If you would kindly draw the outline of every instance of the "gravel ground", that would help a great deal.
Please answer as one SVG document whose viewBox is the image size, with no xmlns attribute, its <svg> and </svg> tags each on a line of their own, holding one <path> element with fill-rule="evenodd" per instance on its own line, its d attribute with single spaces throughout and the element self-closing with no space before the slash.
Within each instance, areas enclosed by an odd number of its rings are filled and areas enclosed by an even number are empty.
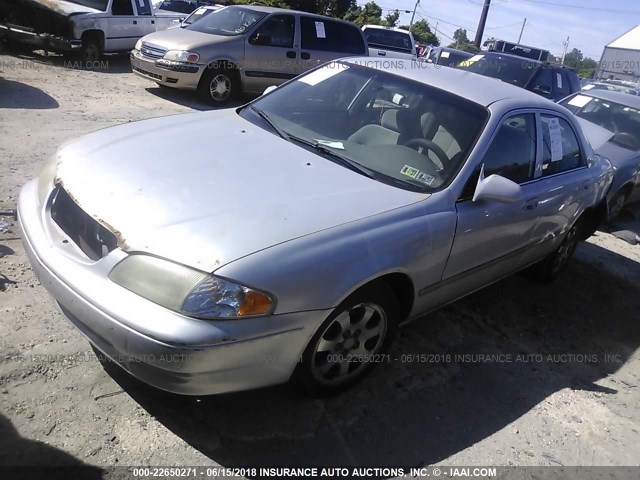
<svg viewBox="0 0 640 480">
<path fill-rule="evenodd" d="M 401 330 L 391 357 L 409 352 L 432 354 L 424 363 L 393 362 L 381 366 L 359 386 L 338 397 L 321 400 L 303 399 L 284 387 L 212 397 L 186 398 L 161 393 L 145 386 L 97 359 L 86 340 L 59 314 L 31 270 L 24 253 L 17 224 L 5 216 L 10 230 L 0 236 L 0 465 L 227 465 L 430 465 L 638 465 L 640 461 L 640 322 L 640 249 L 601 231 L 580 247 L 573 262 L 558 282 L 540 287 L 519 276 L 502 281 Z M 162 89 L 131 74 L 127 58 L 108 58 L 108 69 L 88 70 L 66 66 L 60 57 L 18 56 L 0 51 L 0 210 L 14 207 L 19 188 L 36 174 L 42 162 L 64 141 L 97 129 L 144 118 L 181 113 L 203 108 L 191 94 Z M 622 227 L 640 233 L 640 223 L 629 217 Z"/>
</svg>

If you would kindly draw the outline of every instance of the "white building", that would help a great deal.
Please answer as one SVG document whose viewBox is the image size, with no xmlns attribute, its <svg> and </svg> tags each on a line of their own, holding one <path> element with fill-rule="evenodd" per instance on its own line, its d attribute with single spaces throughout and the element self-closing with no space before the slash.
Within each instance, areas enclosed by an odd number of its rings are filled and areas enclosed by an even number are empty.
<svg viewBox="0 0 640 480">
<path fill-rule="evenodd" d="M 595 77 L 597 79 L 614 79 L 632 81 L 636 83 L 640 83 L 640 25 L 623 34 L 605 47 Z"/>
</svg>

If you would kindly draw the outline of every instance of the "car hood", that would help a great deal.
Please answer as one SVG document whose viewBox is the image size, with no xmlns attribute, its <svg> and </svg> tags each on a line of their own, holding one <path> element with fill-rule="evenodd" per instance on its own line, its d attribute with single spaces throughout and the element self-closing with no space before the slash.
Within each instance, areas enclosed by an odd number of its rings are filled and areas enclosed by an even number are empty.
<svg viewBox="0 0 640 480">
<path fill-rule="evenodd" d="M 236 259 L 289 240 L 417 202 L 428 196 L 387 185 L 347 169 L 279 137 L 243 119 L 233 109 L 165 117 L 132 123 L 95 132 L 63 147 L 59 152 L 56 178 L 83 209 L 118 236 L 120 246 L 125 250 L 146 252 L 209 272 Z"/>
<path fill-rule="evenodd" d="M 59 0 L 27 0 L 27 3 L 37 4 L 42 7 L 56 12 L 63 15 L 70 15 L 84 13 L 105 13 L 100 10 L 78 4 L 71 2 Z"/>
<path fill-rule="evenodd" d="M 619 169 L 624 167 L 637 165 L 640 153 L 623 147 L 615 143 L 610 141 L 614 137 L 615 133 L 606 129 L 584 119 L 577 117 L 579 122 L 585 135 L 590 142 L 595 152 L 609 159 L 612 165 Z"/>
<path fill-rule="evenodd" d="M 576 118 L 593 149 L 597 151 L 613 137 L 614 133 L 598 125 L 580 117 L 576 117 Z"/>
<path fill-rule="evenodd" d="M 143 41 L 160 47 L 172 50 L 184 50 L 195 49 L 205 45 L 227 42 L 239 38 L 211 34 L 190 30 L 186 28 L 171 28 L 173 29 L 164 30 L 152 33 L 143 37 Z"/>
</svg>

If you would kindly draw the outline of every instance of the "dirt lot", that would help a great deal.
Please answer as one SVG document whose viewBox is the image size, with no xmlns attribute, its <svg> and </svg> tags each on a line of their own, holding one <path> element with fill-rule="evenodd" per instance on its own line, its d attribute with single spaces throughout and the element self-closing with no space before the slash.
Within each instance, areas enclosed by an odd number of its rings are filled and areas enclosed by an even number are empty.
<svg viewBox="0 0 640 480">
<path fill-rule="evenodd" d="M 152 390 L 97 360 L 85 339 L 58 314 L 44 289 L 39 285 L 25 257 L 18 226 L 8 218 L 11 232 L 0 234 L 0 279 L 6 288 L 0 294 L 0 464 L 196 465 L 385 465 L 638 465 L 640 461 L 640 262 L 640 248 L 601 232 L 580 247 L 575 260 L 557 283 L 540 287 L 517 275 L 458 302 L 400 331 L 392 357 L 407 352 L 434 354 L 426 363 L 393 362 L 381 366 L 358 387 L 336 398 L 312 401 L 298 396 L 285 387 L 205 398 L 180 398 Z M 0 210 L 14 207 L 19 188 L 38 171 L 39 166 L 62 142 L 99 128 L 151 117 L 187 112 L 204 108 L 190 94 L 164 90 L 131 74 L 126 58 L 110 58 L 108 69 L 88 70 L 66 67 L 61 58 L 22 57 L 0 52 Z M 624 227 L 640 232 L 640 222 L 628 220 Z"/>
</svg>

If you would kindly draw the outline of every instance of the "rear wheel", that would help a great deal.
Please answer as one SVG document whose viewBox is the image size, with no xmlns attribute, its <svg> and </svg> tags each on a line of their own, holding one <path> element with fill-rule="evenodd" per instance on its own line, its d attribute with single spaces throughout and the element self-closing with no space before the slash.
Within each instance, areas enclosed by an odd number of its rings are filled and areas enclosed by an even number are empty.
<svg viewBox="0 0 640 480">
<path fill-rule="evenodd" d="M 617 218 L 623 209 L 626 202 L 627 196 L 626 192 L 622 191 L 618 191 L 609 204 L 608 221 L 611 222 Z"/>
<path fill-rule="evenodd" d="M 292 376 L 292 383 L 313 397 L 324 396 L 345 390 L 359 381 L 368 373 L 375 363 L 376 355 L 384 353 L 392 342 L 395 332 L 399 313 L 398 300 L 385 284 L 372 284 L 353 294 L 340 305 L 334 311 L 320 327 L 307 346 L 302 358 Z"/>
<path fill-rule="evenodd" d="M 239 92 L 239 83 L 234 69 L 217 69 L 207 68 L 203 75 L 198 88 L 201 98 L 206 102 L 212 105 L 220 106 L 225 105 L 235 98 Z"/>
<path fill-rule="evenodd" d="M 578 220 L 570 229 L 566 234 L 562 242 L 556 251 L 549 255 L 531 268 L 530 272 L 533 279 L 543 283 L 547 283 L 555 280 L 568 264 L 573 255 L 581 237 L 582 227 L 582 221 Z"/>
</svg>

